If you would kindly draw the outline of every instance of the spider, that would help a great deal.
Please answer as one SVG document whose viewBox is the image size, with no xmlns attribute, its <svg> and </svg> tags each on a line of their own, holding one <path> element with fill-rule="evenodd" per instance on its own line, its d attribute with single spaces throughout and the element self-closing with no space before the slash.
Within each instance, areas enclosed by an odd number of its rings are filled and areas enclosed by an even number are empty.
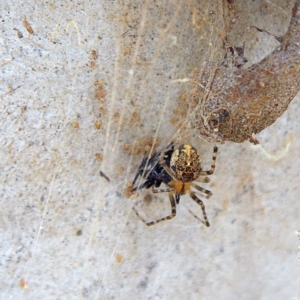
<svg viewBox="0 0 300 300">
<path fill-rule="evenodd" d="M 180 196 L 188 193 L 192 199 L 201 206 L 204 219 L 204 222 L 192 213 L 195 217 L 208 227 L 210 226 L 207 217 L 204 204 L 191 189 L 191 187 L 204 194 L 208 200 L 212 195 L 210 191 L 203 188 L 194 183 L 194 181 L 206 183 L 211 182 L 209 178 L 204 176 L 213 175 L 215 168 L 215 163 L 218 149 L 215 145 L 212 160 L 211 169 L 207 171 L 202 171 L 202 158 L 195 148 L 189 144 L 184 144 L 174 150 L 174 143 L 171 143 L 164 149 L 154 154 L 149 158 L 144 157 L 138 169 L 138 171 L 133 181 L 134 191 L 144 188 L 149 189 L 151 186 L 153 193 L 168 192 L 171 206 L 171 214 L 163 218 L 154 221 L 148 222 L 140 216 L 134 207 L 132 208 L 140 220 L 144 222 L 147 226 L 151 226 L 160 222 L 174 218 L 176 215 L 176 204 L 179 204 Z M 140 185 L 134 186 L 139 176 L 146 180 Z M 160 187 L 161 183 L 163 183 L 168 186 L 168 188 L 162 189 L 154 189 Z"/>
</svg>

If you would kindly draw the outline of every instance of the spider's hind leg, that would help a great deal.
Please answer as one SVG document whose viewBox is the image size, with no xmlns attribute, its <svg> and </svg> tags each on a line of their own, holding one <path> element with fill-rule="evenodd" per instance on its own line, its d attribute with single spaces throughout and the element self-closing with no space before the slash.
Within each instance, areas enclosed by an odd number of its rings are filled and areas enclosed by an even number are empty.
<svg viewBox="0 0 300 300">
<path fill-rule="evenodd" d="M 203 215 L 204 219 L 204 222 L 198 218 L 196 219 L 198 219 L 208 227 L 210 226 L 209 222 L 207 218 L 206 212 L 205 211 L 205 207 L 202 201 L 191 191 L 189 193 L 192 199 L 199 204 L 202 210 Z"/>
<path fill-rule="evenodd" d="M 173 218 L 176 216 L 176 206 L 175 202 L 174 193 L 170 192 L 169 194 L 169 198 L 171 206 L 171 214 L 165 217 L 154 221 L 148 222 L 140 216 L 136 209 L 134 207 L 132 208 L 136 214 L 139 219 L 145 224 L 148 226 L 151 226 L 163 221 L 172 219 Z"/>
</svg>

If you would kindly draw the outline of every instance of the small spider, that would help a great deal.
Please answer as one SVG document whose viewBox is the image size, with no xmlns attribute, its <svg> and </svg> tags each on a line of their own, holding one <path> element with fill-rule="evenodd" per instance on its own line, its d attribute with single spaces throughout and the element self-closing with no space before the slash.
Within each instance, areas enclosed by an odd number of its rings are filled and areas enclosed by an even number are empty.
<svg viewBox="0 0 300 300">
<path fill-rule="evenodd" d="M 151 186 L 153 193 L 168 192 L 172 210 L 170 215 L 155 221 L 147 222 L 140 216 L 134 207 L 132 207 L 139 219 L 141 219 L 148 227 L 163 221 L 171 219 L 176 216 L 176 204 L 179 204 L 180 196 L 188 193 L 193 200 L 198 203 L 201 207 L 205 222 L 204 222 L 193 214 L 194 216 L 208 227 L 210 226 L 206 214 L 204 204 L 191 189 L 191 187 L 203 193 L 208 200 L 212 196 L 211 192 L 195 184 L 194 181 L 206 183 L 211 182 L 209 178 L 203 176 L 212 175 L 215 169 L 215 163 L 218 149 L 215 145 L 212 160 L 211 169 L 207 171 L 202 171 L 202 158 L 194 147 L 189 144 L 184 144 L 174 150 L 174 145 L 172 142 L 168 147 L 154 154 L 149 158 L 144 157 L 138 169 L 138 171 L 133 181 L 134 191 L 144 188 L 149 189 Z M 146 180 L 140 185 L 134 186 L 139 176 L 140 176 Z M 161 183 L 167 184 L 168 188 L 164 189 L 154 189 L 160 187 Z"/>
</svg>

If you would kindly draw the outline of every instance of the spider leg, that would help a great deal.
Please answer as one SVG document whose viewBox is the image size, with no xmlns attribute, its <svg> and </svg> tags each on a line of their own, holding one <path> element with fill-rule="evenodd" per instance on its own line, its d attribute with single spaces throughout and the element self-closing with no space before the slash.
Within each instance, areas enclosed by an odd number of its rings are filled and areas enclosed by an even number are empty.
<svg viewBox="0 0 300 300">
<path fill-rule="evenodd" d="M 137 211 L 134 207 L 132 208 L 136 214 L 139 219 L 148 226 L 151 226 L 160 222 L 167 220 L 169 220 L 175 217 L 176 215 L 176 206 L 175 202 L 174 193 L 170 192 L 169 195 L 170 202 L 172 210 L 171 209 L 171 214 L 165 217 L 154 221 L 148 222 L 139 215 Z"/>
<path fill-rule="evenodd" d="M 152 188 L 152 192 L 155 193 L 170 192 L 171 192 L 175 189 L 172 188 L 160 189 L 155 189 L 153 186 Z"/>
<path fill-rule="evenodd" d="M 208 175 L 212 175 L 213 174 L 215 169 L 215 165 L 217 154 L 218 149 L 216 145 L 214 148 L 212 160 L 211 169 L 207 171 L 201 171 L 200 176 Z"/>
<path fill-rule="evenodd" d="M 193 183 L 191 183 L 191 186 L 198 190 L 199 191 L 205 194 L 206 194 L 206 198 L 209 199 L 212 195 L 212 193 L 210 191 L 203 188 Z"/>
<path fill-rule="evenodd" d="M 209 183 L 210 181 L 211 180 L 207 177 L 201 177 L 203 178 L 200 177 L 194 181 L 197 181 L 195 182 Z"/>
<path fill-rule="evenodd" d="M 189 211 L 192 216 L 193 216 L 199 221 L 205 225 L 207 224 L 197 216 L 190 210 Z"/>
<path fill-rule="evenodd" d="M 205 207 L 202 201 L 191 191 L 189 191 L 189 194 L 194 201 L 198 203 L 201 207 L 204 219 L 205 220 L 204 223 L 208 228 L 210 225 L 208 220 L 207 217 L 205 210 Z"/>
<path fill-rule="evenodd" d="M 180 194 L 176 193 L 175 196 L 176 204 L 179 204 L 180 200 Z"/>
</svg>

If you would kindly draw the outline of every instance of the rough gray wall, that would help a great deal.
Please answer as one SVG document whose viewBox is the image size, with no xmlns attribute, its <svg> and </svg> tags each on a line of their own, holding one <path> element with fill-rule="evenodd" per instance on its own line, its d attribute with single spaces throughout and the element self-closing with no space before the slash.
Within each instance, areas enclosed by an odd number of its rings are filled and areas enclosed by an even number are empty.
<svg viewBox="0 0 300 300">
<path fill-rule="evenodd" d="M 1 239 L 0 250 L 0 299 L 169 299 L 290 299 L 297 294 L 299 268 L 297 264 L 298 239 L 293 232 L 299 228 L 299 170 L 298 166 L 300 125 L 298 117 L 300 113 L 299 98 L 295 99 L 281 118 L 258 136 L 262 146 L 228 143 L 220 146 L 216 171 L 211 183 L 206 185 L 213 193 L 213 197 L 204 203 L 212 227 L 206 228 L 190 215 L 189 209 L 201 216 L 199 207 L 186 196 L 182 197 L 176 218 L 149 228 L 139 221 L 131 209 L 133 202 L 121 195 L 128 181 L 132 181 L 143 152 L 143 146 L 138 155 L 132 155 L 123 147 L 142 141 L 148 135 L 160 137 L 162 147 L 173 134 L 179 139 L 184 139 L 169 122 L 180 94 L 191 89 L 191 84 L 177 81 L 189 77 L 206 59 L 217 57 L 220 50 L 215 29 L 222 25 L 220 17 L 212 28 L 209 19 L 219 14 L 220 3 L 194 5 L 198 12 L 196 22 L 203 30 L 199 36 L 198 26 L 192 26 L 191 2 L 178 1 L 97 1 L 13 2 L 4 0 L 1 4 L 0 77 L 1 209 L 0 226 Z M 244 12 L 245 21 L 259 22 L 259 26 L 286 28 L 292 3 L 280 0 L 273 2 L 254 1 Z M 144 191 L 139 193 L 137 208 L 149 221 L 169 213 L 168 199 L 167 195 L 155 195 L 150 203 L 142 200 L 151 193 Z M 251 38 L 245 37 L 249 57 L 255 62 L 262 51 L 276 46 L 273 38 L 259 34 Z M 194 145 L 202 151 L 207 169 L 211 159 L 212 147 L 195 136 L 190 138 Z M 110 178 L 110 182 L 99 176 L 100 169 Z M 256 47 L 256 38 L 261 42 Z"/>
</svg>

